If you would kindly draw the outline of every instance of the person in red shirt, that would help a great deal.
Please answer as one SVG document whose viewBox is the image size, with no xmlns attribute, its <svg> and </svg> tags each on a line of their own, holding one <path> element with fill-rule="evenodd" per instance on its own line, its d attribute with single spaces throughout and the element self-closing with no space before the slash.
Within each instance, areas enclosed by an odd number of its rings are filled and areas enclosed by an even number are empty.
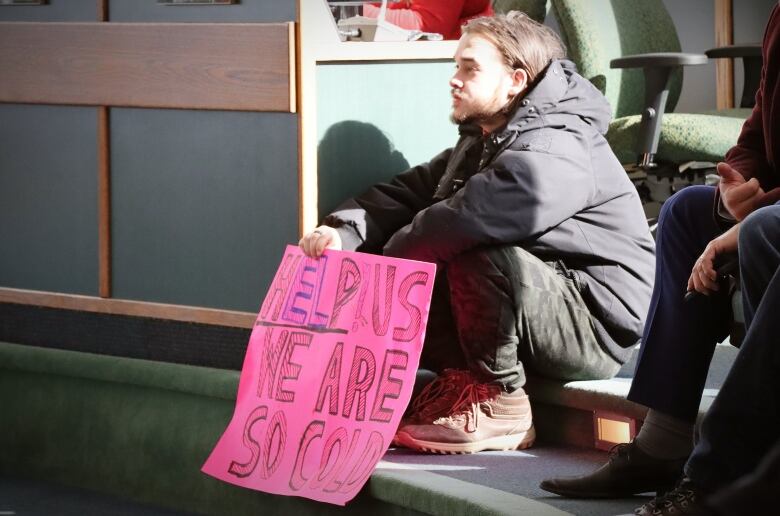
<svg viewBox="0 0 780 516">
<path fill-rule="evenodd" d="M 400 27 L 411 30 L 442 34 L 445 39 L 459 39 L 461 35 L 461 26 L 474 17 L 490 16 L 494 14 L 491 0 L 403 0 L 388 5 L 385 20 Z M 375 18 L 379 17 L 380 7 L 375 5 L 367 4 L 362 11 L 364 16 Z"/>
</svg>

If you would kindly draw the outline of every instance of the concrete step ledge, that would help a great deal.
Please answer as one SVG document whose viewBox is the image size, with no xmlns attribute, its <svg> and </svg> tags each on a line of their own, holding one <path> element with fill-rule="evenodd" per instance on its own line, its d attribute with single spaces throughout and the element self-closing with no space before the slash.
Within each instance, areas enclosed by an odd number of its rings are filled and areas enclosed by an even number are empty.
<svg viewBox="0 0 780 516">
<path fill-rule="evenodd" d="M 637 346 L 631 359 L 622 367 L 617 376 L 612 379 L 562 382 L 541 377 L 529 377 L 526 387 L 532 402 L 535 423 L 541 440 L 545 441 L 579 446 L 592 447 L 594 442 L 593 429 L 593 412 L 598 410 L 608 412 L 640 421 L 644 420 L 647 408 L 627 399 L 639 350 Z M 738 352 L 738 348 L 733 347 L 727 341 L 716 346 L 699 409 L 698 420 L 704 416 L 715 398 Z"/>
</svg>

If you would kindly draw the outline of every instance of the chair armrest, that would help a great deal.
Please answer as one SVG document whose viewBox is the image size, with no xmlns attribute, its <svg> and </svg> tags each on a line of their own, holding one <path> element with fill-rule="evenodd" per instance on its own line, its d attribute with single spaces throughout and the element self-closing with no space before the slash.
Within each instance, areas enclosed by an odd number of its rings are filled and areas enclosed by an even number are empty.
<svg viewBox="0 0 780 516">
<path fill-rule="evenodd" d="M 633 68 L 656 67 L 668 67 L 686 65 L 699 65 L 707 63 L 707 56 L 702 54 L 680 53 L 651 53 L 626 56 L 614 59 L 610 61 L 610 68 Z"/>
<path fill-rule="evenodd" d="M 760 44 L 745 44 L 743 45 L 736 45 L 714 48 L 706 51 L 705 54 L 710 58 L 742 58 L 744 64 L 743 69 L 744 76 L 742 96 L 740 100 L 740 107 L 745 108 L 752 108 L 755 104 L 755 94 L 759 87 L 762 62 L 762 50 Z"/>
<path fill-rule="evenodd" d="M 642 68 L 645 82 L 645 107 L 642 112 L 642 118 L 637 145 L 638 165 L 642 168 L 651 168 L 655 166 L 653 162 L 660 136 L 661 122 L 664 112 L 669 89 L 670 76 L 682 65 L 699 65 L 707 63 L 707 56 L 702 54 L 676 53 L 667 53 L 651 53 L 626 56 L 614 59 L 610 63 L 610 68 Z"/>
<path fill-rule="evenodd" d="M 761 46 L 758 42 L 754 44 L 734 45 L 713 48 L 704 52 L 710 58 L 729 58 L 752 57 L 761 57 Z"/>
</svg>

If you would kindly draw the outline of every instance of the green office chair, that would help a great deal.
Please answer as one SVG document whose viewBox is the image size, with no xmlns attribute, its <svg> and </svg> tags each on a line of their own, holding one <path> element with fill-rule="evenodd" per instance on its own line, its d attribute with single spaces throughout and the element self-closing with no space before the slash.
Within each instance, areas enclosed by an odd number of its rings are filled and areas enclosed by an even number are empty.
<svg viewBox="0 0 780 516">
<path fill-rule="evenodd" d="M 496 13 L 501 14 L 515 10 L 524 12 L 532 19 L 540 23 L 543 23 L 547 14 L 548 6 L 548 0 L 493 0 L 493 8 Z"/>
<path fill-rule="evenodd" d="M 707 55 L 713 58 L 745 57 L 745 87 L 740 108 L 695 114 L 671 113 L 678 100 L 682 82 L 682 65 L 705 64 L 707 56 L 680 53 L 680 44 L 673 22 L 661 0 L 551 0 L 554 14 L 558 21 L 571 58 L 577 65 L 581 74 L 592 81 L 605 95 L 611 104 L 615 118 L 609 128 L 607 139 L 622 163 L 637 160 L 626 168 L 639 188 L 652 229 L 661 203 L 676 190 L 695 182 L 704 182 L 704 175 L 680 174 L 679 163 L 691 161 L 718 162 L 736 142 L 745 119 L 751 111 L 760 73 L 760 46 L 730 47 L 708 51 Z M 731 342 L 737 346 L 745 330 L 737 304 L 742 300 L 737 290 L 732 297 L 735 317 L 732 324 Z"/>
<path fill-rule="evenodd" d="M 704 64 L 708 58 L 703 54 L 680 54 L 680 43 L 672 20 L 661 0 L 551 0 L 553 12 L 557 19 L 571 59 L 576 63 L 581 74 L 592 81 L 605 95 L 612 105 L 614 118 L 606 138 L 622 163 L 634 162 L 643 171 L 653 170 L 658 163 L 667 162 L 677 165 L 689 161 L 718 162 L 735 143 L 744 121 L 751 110 L 746 108 L 691 114 L 672 113 L 678 99 L 682 83 L 682 65 Z M 735 47 L 723 53 L 722 57 L 734 57 Z M 760 56 L 760 48 L 751 47 L 747 53 Z M 751 88 L 751 80 L 747 75 L 746 87 Z M 746 74 L 756 74 L 751 68 Z M 742 97 L 752 98 L 751 93 Z M 713 57 L 721 57 L 716 51 Z"/>
</svg>

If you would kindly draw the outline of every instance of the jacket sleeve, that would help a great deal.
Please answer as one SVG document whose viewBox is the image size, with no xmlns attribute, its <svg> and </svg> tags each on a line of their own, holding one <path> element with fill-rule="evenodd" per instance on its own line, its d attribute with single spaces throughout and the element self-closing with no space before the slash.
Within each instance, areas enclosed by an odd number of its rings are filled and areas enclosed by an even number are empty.
<svg viewBox="0 0 780 516">
<path fill-rule="evenodd" d="M 747 180 L 756 177 L 764 190 L 769 190 L 775 181 L 772 177 L 772 169 L 766 158 L 766 150 L 763 135 L 761 106 L 763 99 L 762 91 L 760 87 L 756 95 L 756 104 L 751 114 L 744 124 L 740 133 L 737 144 L 728 151 L 724 160 Z M 722 200 L 719 187 L 715 192 L 713 215 L 716 223 L 724 230 L 728 228 L 737 222 L 735 218 L 728 210 Z M 763 84 L 763 68 L 761 84 Z"/>
<path fill-rule="evenodd" d="M 452 197 L 432 205 L 415 216 L 412 222 L 395 233 L 383 250 L 386 255 L 431 262 L 441 265 L 466 250 L 483 245 L 506 243 L 520 243 L 535 238 L 581 211 L 588 205 L 595 188 L 593 176 L 587 161 L 565 156 L 521 151 L 504 151 L 492 165 L 469 179 L 463 188 Z"/>
<path fill-rule="evenodd" d="M 756 103 L 751 114 L 745 122 L 738 138 L 737 144 L 728 151 L 725 157 L 726 162 L 743 175 L 746 179 L 757 178 L 761 184 L 765 188 L 776 181 L 772 176 L 772 168 L 768 162 L 765 144 L 762 110 L 764 99 L 763 86 L 765 82 L 765 74 L 766 66 L 763 66 L 760 86 L 756 95 Z"/>
<path fill-rule="evenodd" d="M 743 126 L 736 145 L 729 150 L 725 157 L 725 161 L 748 180 L 755 177 L 764 189 L 768 190 L 778 185 L 778 180 L 767 158 L 765 127 L 775 121 L 764 120 L 766 88 L 766 74 L 768 69 L 777 70 L 778 66 L 777 61 L 780 57 L 780 48 L 776 48 L 780 42 L 780 9 L 776 6 L 772 12 L 765 33 L 762 48 L 763 61 L 759 86 L 756 96 L 756 102 L 752 112 Z M 715 218 L 718 223 L 725 227 L 735 222 L 733 215 L 729 214 L 722 202 L 718 189 L 715 200 Z"/>
<path fill-rule="evenodd" d="M 435 157 L 429 162 L 412 168 L 396 176 L 389 182 L 376 185 L 360 196 L 346 201 L 334 212 L 323 219 L 323 224 L 334 227 L 339 231 L 344 249 L 368 252 L 379 252 L 392 234 L 412 220 L 415 214 L 431 205 L 434 193 L 441 178 L 445 171 L 452 149 L 447 149 Z"/>
</svg>

